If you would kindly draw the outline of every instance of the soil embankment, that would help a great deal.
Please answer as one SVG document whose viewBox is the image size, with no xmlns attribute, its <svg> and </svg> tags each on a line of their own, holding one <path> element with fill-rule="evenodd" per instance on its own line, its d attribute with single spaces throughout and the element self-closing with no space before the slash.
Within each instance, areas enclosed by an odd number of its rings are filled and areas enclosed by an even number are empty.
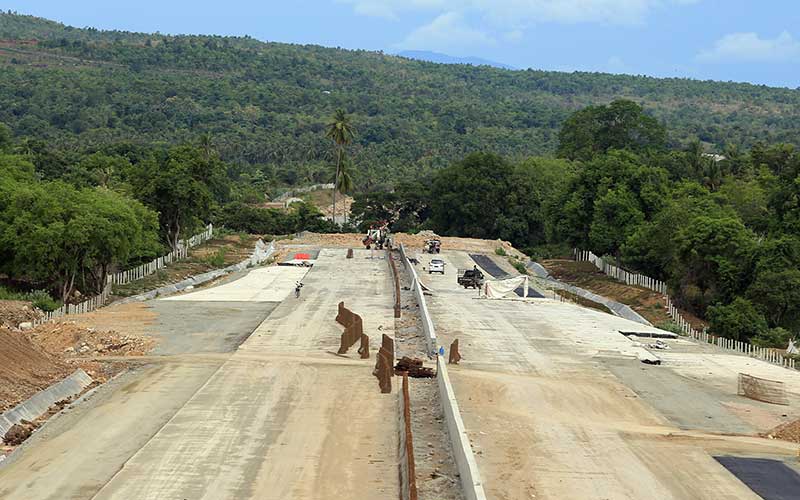
<svg viewBox="0 0 800 500">
<path fill-rule="evenodd" d="M 7 328 L 0 327 L 0 413 L 5 411 L 44 388 L 68 375 L 74 369 L 65 362 L 47 352 L 33 343 L 25 333 L 13 331 Z"/>
</svg>

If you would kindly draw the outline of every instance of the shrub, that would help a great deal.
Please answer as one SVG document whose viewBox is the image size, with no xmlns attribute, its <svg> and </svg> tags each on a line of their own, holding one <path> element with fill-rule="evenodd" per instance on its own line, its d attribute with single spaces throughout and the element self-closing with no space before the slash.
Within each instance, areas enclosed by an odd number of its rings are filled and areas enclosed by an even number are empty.
<svg viewBox="0 0 800 500">
<path fill-rule="evenodd" d="M 32 301 L 33 306 L 45 312 L 51 312 L 61 307 L 61 302 L 54 299 L 44 290 L 38 290 L 26 294 L 26 300 Z"/>
<path fill-rule="evenodd" d="M 61 302 L 54 299 L 45 290 L 38 290 L 30 292 L 16 292 L 0 287 L 0 300 L 14 300 L 31 302 L 33 306 L 43 311 L 48 312 L 55 310 L 61 307 Z"/>
<path fill-rule="evenodd" d="M 708 316 L 711 332 L 716 335 L 740 341 L 745 341 L 766 333 L 768 329 L 765 318 L 749 300 L 738 297 L 729 305 L 715 305 L 708 308 Z"/>
<path fill-rule="evenodd" d="M 509 259 L 509 263 L 521 274 L 526 275 L 528 274 L 528 271 L 523 262 L 513 259 Z"/>
<path fill-rule="evenodd" d="M 659 329 L 679 334 L 683 334 L 678 324 L 671 320 L 668 320 L 655 325 Z"/>
<path fill-rule="evenodd" d="M 751 339 L 752 343 L 760 347 L 785 349 L 787 346 L 789 341 L 792 337 L 792 333 L 784 328 L 779 327 L 768 330 Z"/>
<path fill-rule="evenodd" d="M 225 259 L 227 251 L 225 248 L 221 248 L 215 253 L 206 257 L 204 260 L 209 265 L 217 268 L 224 267 L 225 263 Z"/>
<path fill-rule="evenodd" d="M 499 256 L 506 256 L 507 254 L 505 250 L 501 247 L 497 247 L 499 248 L 496 248 L 495 253 Z"/>
</svg>

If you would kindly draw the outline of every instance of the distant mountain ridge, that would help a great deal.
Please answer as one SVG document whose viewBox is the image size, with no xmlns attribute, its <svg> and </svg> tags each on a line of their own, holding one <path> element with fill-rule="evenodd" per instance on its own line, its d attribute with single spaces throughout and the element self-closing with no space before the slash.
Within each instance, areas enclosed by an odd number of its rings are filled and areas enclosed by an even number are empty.
<svg viewBox="0 0 800 500">
<path fill-rule="evenodd" d="M 498 62 L 471 56 L 467 57 L 459 57 L 431 51 L 413 50 L 407 50 L 396 53 L 399 56 L 417 60 L 443 64 L 464 64 L 476 66 L 488 66 L 503 69 L 514 70 L 519 69 L 512 66 Z"/>
<path fill-rule="evenodd" d="M 358 131 L 352 148 L 356 173 L 372 185 L 409 178 L 450 164 L 475 151 L 494 151 L 515 161 L 556 152 L 561 125 L 576 109 L 622 98 L 632 99 L 669 127 L 670 145 L 688 144 L 697 137 L 715 152 L 730 144 L 745 148 L 760 143 L 800 143 L 800 91 L 747 84 L 581 72 L 570 73 L 529 69 L 514 71 L 470 64 L 438 64 L 382 52 L 260 41 L 250 37 L 148 34 L 72 27 L 36 17 L 0 12 L 0 122 L 9 126 L 16 137 L 34 137 L 67 156 L 74 152 L 157 142 L 169 145 L 196 141 L 210 133 L 222 158 L 244 168 L 259 166 L 261 179 L 276 175 L 289 184 L 304 176 L 311 182 L 329 182 L 328 177 L 313 175 L 330 168 L 331 146 L 323 131 L 332 114 L 339 107 L 350 113 Z M 59 172 L 60 164 L 52 161 L 49 168 Z"/>
</svg>

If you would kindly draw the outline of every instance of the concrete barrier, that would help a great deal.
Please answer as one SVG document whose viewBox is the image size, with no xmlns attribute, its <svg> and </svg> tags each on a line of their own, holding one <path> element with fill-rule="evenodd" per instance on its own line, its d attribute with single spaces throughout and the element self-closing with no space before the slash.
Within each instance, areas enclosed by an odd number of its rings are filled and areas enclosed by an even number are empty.
<svg viewBox="0 0 800 500">
<path fill-rule="evenodd" d="M 82 391 L 94 381 L 83 369 L 78 369 L 73 374 L 41 391 L 13 408 L 0 415 L 0 438 L 5 435 L 12 426 L 24 420 L 32 421 L 46 413 L 48 409 L 57 402 L 76 395 Z"/>
<path fill-rule="evenodd" d="M 411 275 L 412 288 L 418 301 L 423 330 L 425 337 L 427 349 L 429 354 L 434 355 L 438 350 L 438 345 L 434 326 L 429 314 L 424 296 L 424 289 L 414 266 L 408 259 L 403 245 L 401 243 L 400 250 L 404 266 Z"/>
<path fill-rule="evenodd" d="M 464 497 L 468 500 L 486 500 L 486 498 L 477 464 L 471 446 L 470 440 L 463 423 L 458 404 L 448 374 L 445 359 L 437 354 L 437 381 L 447 429 L 450 439 L 454 457 L 460 477 Z"/>
<path fill-rule="evenodd" d="M 466 500 L 485 500 L 486 496 L 482 484 L 479 471 L 472 450 L 469 438 L 466 432 L 455 395 L 450 382 L 445 359 L 435 353 L 437 362 L 437 383 L 444 415 L 444 419 L 459 474 L 464 496 Z M 434 325 L 428 310 L 422 287 L 414 266 L 409 262 L 402 243 L 400 249 L 404 264 L 412 276 L 412 287 L 418 299 L 421 319 L 429 349 L 434 353 L 438 350 Z"/>
</svg>

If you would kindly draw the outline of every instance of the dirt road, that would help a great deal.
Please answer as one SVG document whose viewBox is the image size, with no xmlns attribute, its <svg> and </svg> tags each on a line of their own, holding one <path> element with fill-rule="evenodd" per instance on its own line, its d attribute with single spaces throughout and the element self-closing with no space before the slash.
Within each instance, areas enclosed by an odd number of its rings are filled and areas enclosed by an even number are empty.
<svg viewBox="0 0 800 500">
<path fill-rule="evenodd" d="M 644 367 L 636 357 L 637 346 L 618 331 L 642 331 L 642 325 L 586 308 L 547 300 L 515 301 L 476 299 L 474 290 L 459 289 L 455 283 L 455 269 L 470 264 L 464 253 L 444 253 L 448 271 L 444 276 L 421 274 L 432 290 L 429 305 L 442 346 L 458 337 L 463 361 L 449 372 L 489 498 L 499 499 L 722 499 L 755 499 L 760 498 L 713 459 L 718 454 L 773 457 L 793 462 L 797 445 L 746 436 L 724 436 L 719 434 L 740 430 L 726 428 L 730 420 L 719 419 L 716 434 L 703 429 L 680 428 L 639 395 L 606 366 L 606 359 L 627 366 L 633 377 Z M 686 391 L 686 398 L 702 398 L 684 404 L 715 409 L 706 414 L 712 419 L 721 410 L 711 390 Z M 681 405 L 681 376 L 671 376 L 674 387 L 653 386 L 651 391 L 669 390 L 672 404 Z M 757 411 L 764 405 L 740 398 L 740 404 Z M 667 365 L 651 369 L 673 371 Z"/>
<path fill-rule="evenodd" d="M 305 277 L 302 298 L 285 297 L 302 272 L 294 267 L 259 273 L 212 289 L 157 302 L 159 308 L 169 307 L 189 311 L 204 304 L 237 310 L 246 317 L 258 317 L 253 308 L 261 308 L 268 316 L 233 354 L 214 354 L 205 349 L 192 349 L 183 354 L 165 353 L 157 362 L 114 382 L 89 401 L 56 420 L 0 470 L 0 499 L 172 499 L 397 498 L 398 484 L 396 455 L 397 425 L 394 396 L 381 395 L 371 374 L 373 361 L 335 355 L 341 328 L 333 322 L 340 297 L 347 297 L 347 306 L 364 317 L 364 329 L 377 345 L 380 332 L 393 328 L 390 277 L 386 260 L 367 259 L 369 252 L 357 251 L 354 259 L 346 259 L 344 250 L 322 251 L 315 267 Z M 186 317 L 186 336 L 198 328 Z M 184 338 L 171 345 L 188 347 L 192 342 Z M 231 307 L 237 300 L 244 308 Z"/>
</svg>

